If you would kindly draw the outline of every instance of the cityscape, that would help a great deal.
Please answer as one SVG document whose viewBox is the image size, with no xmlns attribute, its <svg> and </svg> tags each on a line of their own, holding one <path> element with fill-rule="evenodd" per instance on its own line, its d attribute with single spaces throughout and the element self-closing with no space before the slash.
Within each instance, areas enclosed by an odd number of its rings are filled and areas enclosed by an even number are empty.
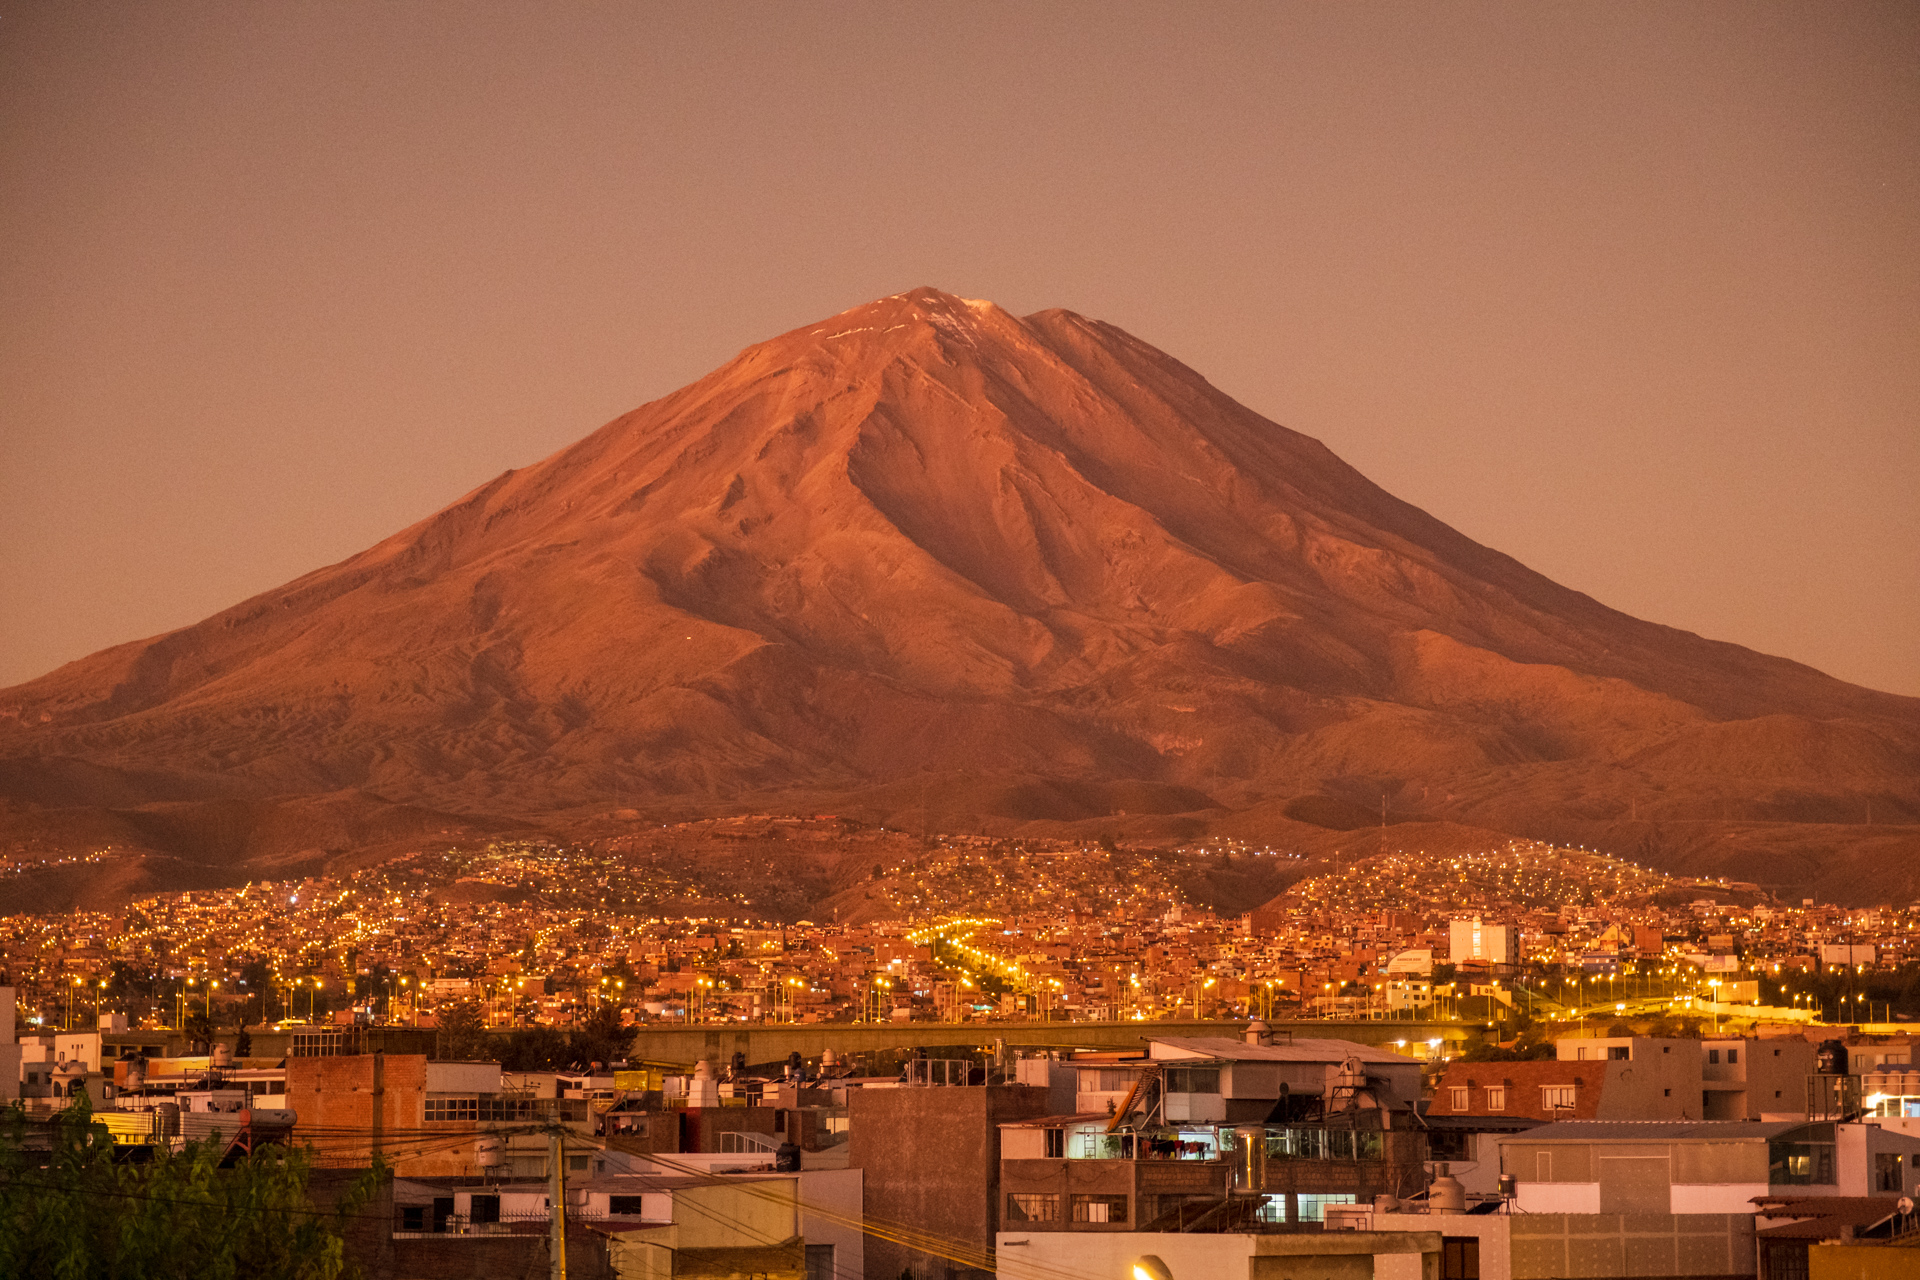
<svg viewBox="0 0 1920 1280">
<path fill-rule="evenodd" d="M 605 1008 L 630 1025 L 750 1022 L 818 1023 L 1303 1018 L 1593 1016 L 1625 1001 L 1636 1012 L 1750 1005 L 1809 1022 L 1889 1024 L 1920 1014 L 1920 994 L 1901 973 L 1920 960 L 1920 911 L 1781 902 L 1752 884 L 1673 878 L 1606 855 L 1518 840 L 1475 854 L 1376 853 L 1333 868 L 1300 854 L 1223 842 L 1162 848 L 908 835 L 829 817 L 760 817 L 677 824 L 652 837 L 613 837 L 594 849 L 515 841 L 411 853 L 340 876 L 135 898 L 123 911 L 0 916 L 0 972 L 15 987 L 26 1026 L 70 1028 L 112 1011 L 139 1025 L 178 1028 L 190 1005 L 220 1029 L 334 1020 L 346 1025 L 428 1025 L 447 1003 L 477 1003 L 487 1027 L 569 1027 Z M 1229 916 L 1189 897 L 1193 868 L 1271 859 L 1300 878 L 1269 902 Z M 806 894 L 808 872 L 766 877 L 762 851 L 795 841 L 807 847 L 819 920 L 775 914 L 777 894 Z M 1451 923 L 1471 917 L 1513 925 L 1519 942 L 1512 956 L 1451 958 Z"/>
<path fill-rule="evenodd" d="M 1474 4 L 518 4 L 10 4 L 0 31 L 0 1280 L 1920 1280 L 1920 77 L 1914 0 L 1606 5 Z"/>
</svg>

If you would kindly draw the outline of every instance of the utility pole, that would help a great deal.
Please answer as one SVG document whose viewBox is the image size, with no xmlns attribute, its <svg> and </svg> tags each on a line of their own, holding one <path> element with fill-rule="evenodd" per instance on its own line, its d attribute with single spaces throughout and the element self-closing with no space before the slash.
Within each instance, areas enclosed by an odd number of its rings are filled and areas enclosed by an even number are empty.
<svg viewBox="0 0 1920 1280">
<path fill-rule="evenodd" d="M 549 1129 L 550 1159 L 550 1280 L 566 1280 L 567 1272 L 565 1246 L 565 1198 L 566 1192 L 564 1132 L 557 1118 Z"/>
</svg>

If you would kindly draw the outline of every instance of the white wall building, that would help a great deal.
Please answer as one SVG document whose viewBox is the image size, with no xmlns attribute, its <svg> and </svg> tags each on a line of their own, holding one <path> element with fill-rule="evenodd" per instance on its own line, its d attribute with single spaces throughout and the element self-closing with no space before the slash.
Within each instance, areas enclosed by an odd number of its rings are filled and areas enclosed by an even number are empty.
<svg viewBox="0 0 1920 1280">
<path fill-rule="evenodd" d="M 1520 954 L 1519 930 L 1516 926 L 1484 921 L 1476 917 L 1470 920 L 1455 920 L 1450 923 L 1449 935 L 1450 949 L 1449 960 L 1456 965 L 1473 962 L 1500 965 L 1517 964 Z"/>
</svg>

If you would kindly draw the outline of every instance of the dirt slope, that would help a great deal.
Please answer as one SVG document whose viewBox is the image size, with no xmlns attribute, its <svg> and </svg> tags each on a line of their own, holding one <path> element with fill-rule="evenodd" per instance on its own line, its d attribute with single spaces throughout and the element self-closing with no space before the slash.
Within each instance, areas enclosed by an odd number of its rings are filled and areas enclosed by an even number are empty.
<svg viewBox="0 0 1920 1280">
<path fill-rule="evenodd" d="M 1019 319 L 991 305 L 920 288 L 752 346 L 714 373 L 348 559 L 177 632 L 116 647 L 0 694 L 0 781 L 16 808 L 232 802 L 349 792 L 436 811 L 517 817 L 686 799 L 745 804 L 772 794 L 847 795 L 932 779 L 1036 779 L 961 786 L 951 809 L 1036 820 L 1127 810 L 1236 809 L 1306 796 L 1520 832 L 1552 821 L 1727 820 L 1834 823 L 1871 803 L 1881 824 L 1920 821 L 1920 702 L 1846 685 L 1801 665 L 1628 617 L 1554 583 L 1383 492 L 1312 439 L 1259 418 L 1177 361 L 1112 327 L 1060 310 Z"/>
</svg>

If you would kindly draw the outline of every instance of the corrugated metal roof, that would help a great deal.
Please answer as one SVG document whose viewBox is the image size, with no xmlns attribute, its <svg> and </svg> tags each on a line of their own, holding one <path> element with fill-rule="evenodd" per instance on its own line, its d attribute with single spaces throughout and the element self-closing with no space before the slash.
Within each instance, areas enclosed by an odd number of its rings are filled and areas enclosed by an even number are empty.
<svg viewBox="0 0 1920 1280">
<path fill-rule="evenodd" d="M 1308 1062 L 1336 1064 L 1352 1056 L 1366 1063 L 1408 1065 L 1418 1065 L 1418 1059 L 1367 1045 L 1339 1039 L 1305 1038 L 1267 1045 L 1248 1044 L 1239 1039 L 1223 1037 L 1174 1038 L 1168 1037 L 1151 1037 L 1150 1046 L 1166 1046 L 1194 1056 L 1239 1061 Z"/>
</svg>

